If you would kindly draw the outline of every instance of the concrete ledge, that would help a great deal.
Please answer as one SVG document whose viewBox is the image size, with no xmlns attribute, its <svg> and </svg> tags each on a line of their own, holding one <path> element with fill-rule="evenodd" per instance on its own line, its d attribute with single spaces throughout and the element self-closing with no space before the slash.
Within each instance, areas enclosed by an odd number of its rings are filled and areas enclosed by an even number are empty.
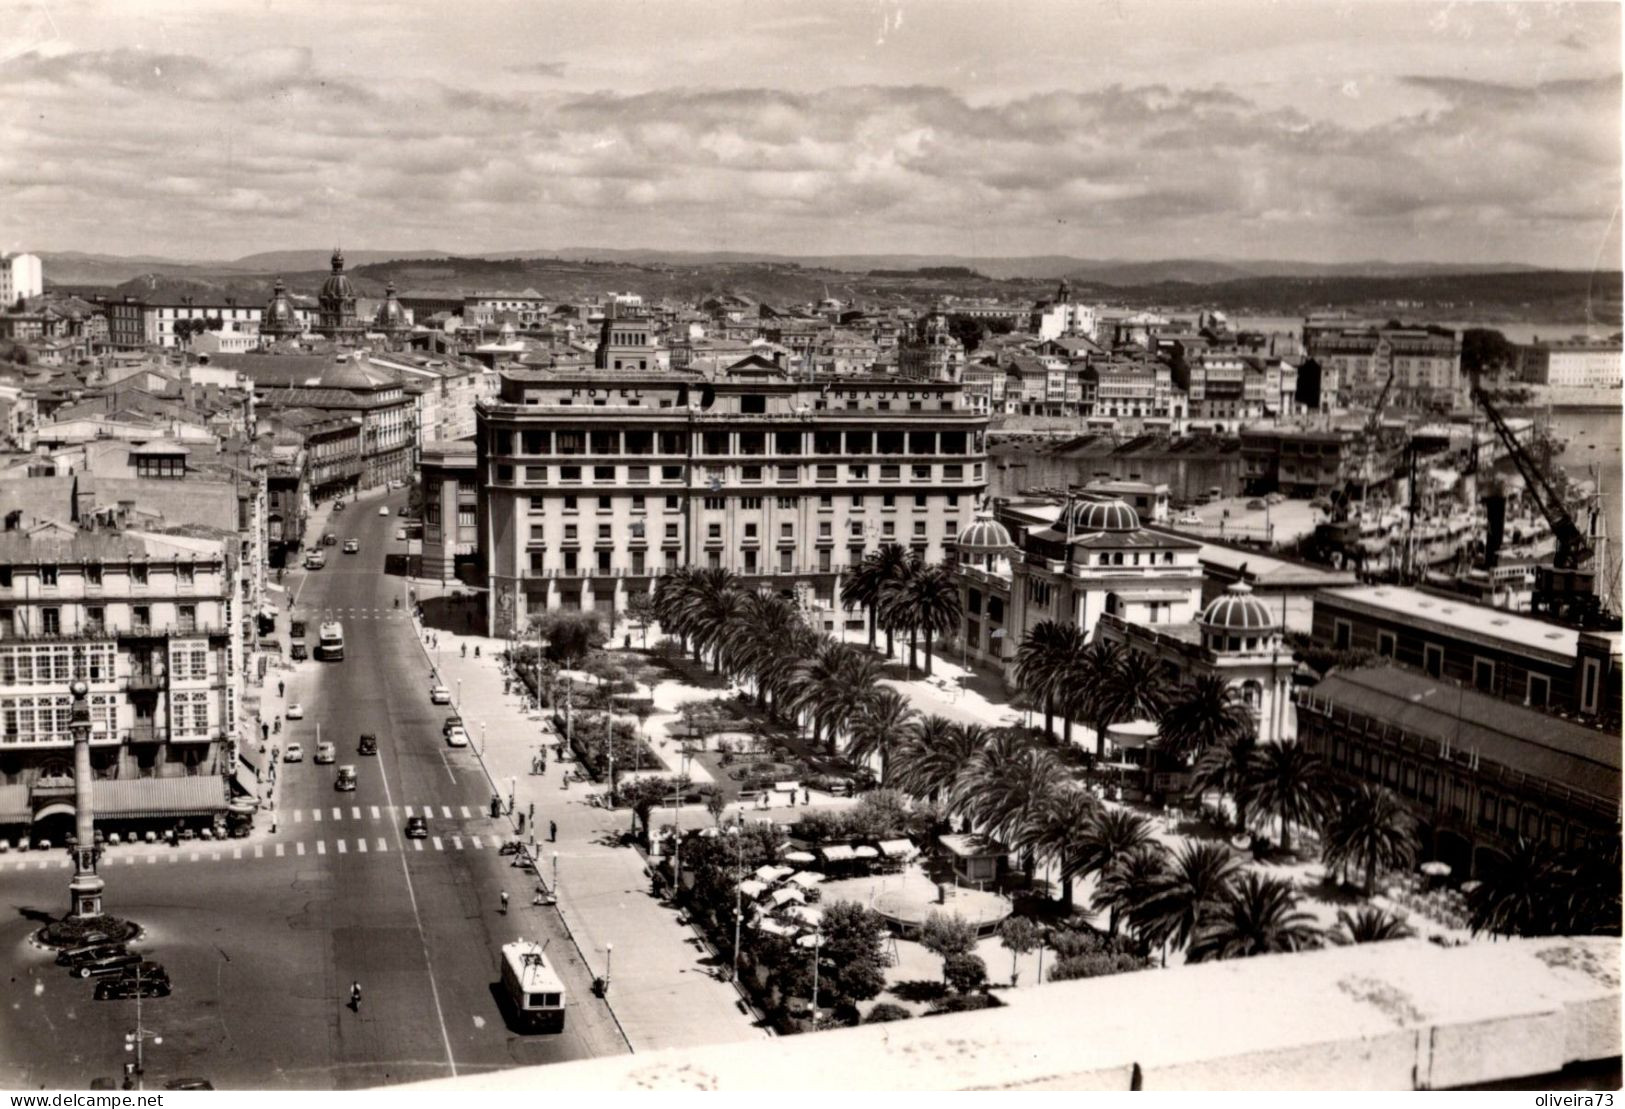
<svg viewBox="0 0 1625 1109">
<path fill-rule="evenodd" d="M 470 1089 L 628 1089 L 783 1090 L 894 1089 L 1010 1089 L 1129 1090 L 1132 1067 L 1140 1065 L 1144 1089 L 1406 1089 L 1455 1087 L 1553 1073 L 1568 1064 L 1620 1055 L 1619 939 L 1557 938 L 1441 948 L 1416 939 L 1129 974 L 1001 993 L 1007 1007 L 789 1038 L 519 1069 L 421 1085 Z"/>
</svg>

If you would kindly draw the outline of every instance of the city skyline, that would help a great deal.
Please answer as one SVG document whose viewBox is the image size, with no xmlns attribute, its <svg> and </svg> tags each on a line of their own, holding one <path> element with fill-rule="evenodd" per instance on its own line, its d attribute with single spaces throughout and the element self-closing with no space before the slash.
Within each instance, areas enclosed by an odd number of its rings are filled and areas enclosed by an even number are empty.
<svg viewBox="0 0 1625 1109">
<path fill-rule="evenodd" d="M 447 23 L 429 8 L 363 3 L 328 11 L 297 2 L 268 9 L 146 1 L 125 5 L 8 3 L 16 38 L 0 55 L 0 89 L 18 109 L 0 112 L 0 168 L 13 200 L 0 220 L 0 247 L 219 258 L 329 241 L 359 248 L 477 252 L 575 246 L 816 254 L 873 253 L 1269 258 L 1525 264 L 1611 269 L 1619 255 L 1619 13 L 1615 4 L 1013 4 L 994 19 L 966 4 L 711 5 L 478 7 Z"/>
</svg>

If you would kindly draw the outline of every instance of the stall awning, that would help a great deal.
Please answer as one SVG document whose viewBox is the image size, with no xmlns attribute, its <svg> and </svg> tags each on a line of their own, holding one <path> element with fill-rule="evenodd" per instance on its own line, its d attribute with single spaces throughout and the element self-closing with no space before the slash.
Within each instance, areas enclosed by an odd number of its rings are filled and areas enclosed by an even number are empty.
<svg viewBox="0 0 1625 1109">
<path fill-rule="evenodd" d="M 912 841 L 906 839 L 880 840 L 877 845 L 881 853 L 889 858 L 909 858 L 918 853 Z"/>
<path fill-rule="evenodd" d="M 760 896 L 767 888 L 766 884 L 756 879 L 749 879 L 739 883 L 738 889 L 743 896 L 754 899 Z"/>
<path fill-rule="evenodd" d="M 1111 725 L 1107 730 L 1107 738 L 1113 746 L 1122 749 L 1146 747 L 1155 743 L 1159 736 L 1160 726 L 1155 721 L 1140 720 Z"/>
<path fill-rule="evenodd" d="M 855 856 L 853 848 L 848 845 L 829 845 L 819 849 L 826 860 L 831 862 L 852 860 Z"/>
<path fill-rule="evenodd" d="M 29 790 L 27 785 L 0 785 L 0 824 L 29 823 L 32 818 Z"/>
<path fill-rule="evenodd" d="M 225 811 L 227 807 L 226 786 L 219 774 L 173 778 L 100 780 L 94 784 L 93 805 L 97 816 L 113 818 L 205 816 Z"/>
</svg>

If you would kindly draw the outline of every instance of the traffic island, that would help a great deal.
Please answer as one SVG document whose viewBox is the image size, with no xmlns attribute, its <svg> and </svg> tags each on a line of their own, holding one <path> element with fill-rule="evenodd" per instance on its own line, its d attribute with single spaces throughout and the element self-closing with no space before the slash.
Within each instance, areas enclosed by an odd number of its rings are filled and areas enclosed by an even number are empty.
<svg viewBox="0 0 1625 1109">
<path fill-rule="evenodd" d="M 141 926 L 131 921 L 105 914 L 83 918 L 67 917 L 51 922 L 34 935 L 36 942 L 45 947 L 66 948 L 102 943 L 122 943 L 136 938 L 142 931 Z"/>
</svg>

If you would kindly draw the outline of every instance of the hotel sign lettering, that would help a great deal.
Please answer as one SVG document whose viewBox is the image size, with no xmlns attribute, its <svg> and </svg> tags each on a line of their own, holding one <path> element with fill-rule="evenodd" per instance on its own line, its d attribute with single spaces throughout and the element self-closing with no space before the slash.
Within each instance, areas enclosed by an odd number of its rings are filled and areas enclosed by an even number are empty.
<svg viewBox="0 0 1625 1109">
<path fill-rule="evenodd" d="M 642 389 L 630 389 L 626 388 L 618 389 L 591 387 L 578 387 L 571 390 L 569 395 L 573 398 L 584 397 L 589 399 L 602 397 L 606 398 L 617 397 L 627 399 L 641 399 L 644 395 Z"/>
<path fill-rule="evenodd" d="M 890 391 L 884 390 L 847 390 L 844 395 L 847 400 L 907 400 L 942 399 L 944 393 L 940 390 L 931 391 L 899 390 Z"/>
</svg>

